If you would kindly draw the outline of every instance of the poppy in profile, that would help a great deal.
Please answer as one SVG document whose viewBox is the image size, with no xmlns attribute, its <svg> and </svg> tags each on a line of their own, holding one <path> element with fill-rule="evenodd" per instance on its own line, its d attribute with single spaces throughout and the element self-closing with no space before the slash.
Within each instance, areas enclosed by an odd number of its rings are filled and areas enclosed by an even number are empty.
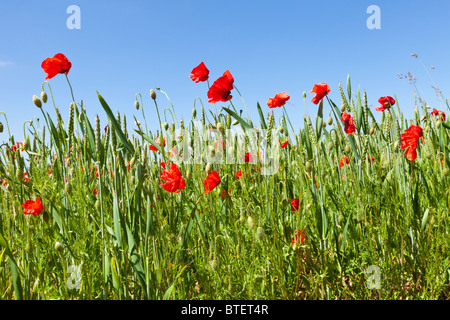
<svg viewBox="0 0 450 320">
<path fill-rule="evenodd" d="M 343 155 L 340 160 L 340 164 L 339 162 L 340 167 L 344 167 L 346 165 L 344 164 L 348 164 L 350 163 L 349 158 L 345 155 Z"/>
<path fill-rule="evenodd" d="M 281 148 L 284 148 L 288 146 L 289 142 L 288 138 L 285 142 L 281 143 Z"/>
<path fill-rule="evenodd" d="M 167 171 L 164 171 L 166 170 L 161 171 L 160 178 L 163 180 L 167 181 L 167 182 L 160 184 L 166 191 L 173 193 L 173 192 L 178 193 L 183 189 L 186 187 L 185 182 L 185 181 L 181 175 L 177 165 L 173 162 Z"/>
<path fill-rule="evenodd" d="M 218 171 L 214 171 L 208 175 L 204 180 L 203 178 L 204 188 L 204 192 L 205 194 L 210 192 L 211 191 L 220 184 L 221 181 L 218 173 L 216 172 Z"/>
<path fill-rule="evenodd" d="M 341 115 L 341 119 L 344 123 L 345 127 L 344 126 L 344 130 L 348 135 L 351 134 L 355 133 L 356 130 L 355 129 L 354 118 L 349 114 L 345 112 L 344 111 Z"/>
<path fill-rule="evenodd" d="M 283 106 L 290 98 L 290 96 L 285 92 L 280 93 L 276 94 L 274 98 L 269 98 L 267 102 L 268 107 L 270 108 L 274 108 Z"/>
<path fill-rule="evenodd" d="M 246 153 L 244 157 L 244 160 L 247 164 L 249 162 L 253 163 L 253 158 L 251 153 L 249 152 L 247 153 Z"/>
<path fill-rule="evenodd" d="M 382 105 L 375 108 L 376 111 L 384 111 L 387 109 L 388 109 L 395 104 L 395 100 L 392 97 L 388 96 L 384 96 L 386 97 L 380 97 L 378 101 L 378 102 Z"/>
<path fill-rule="evenodd" d="M 438 117 L 439 117 L 440 120 L 445 121 L 446 121 L 446 116 L 444 112 L 436 109 L 434 108 L 432 112 L 431 111 L 431 115 Z"/>
<path fill-rule="evenodd" d="M 330 91 L 329 85 L 325 83 L 321 83 L 319 84 L 315 84 L 313 88 L 310 92 L 312 93 L 316 93 L 316 96 L 311 99 L 313 100 L 311 100 L 314 104 L 318 104 Z"/>
<path fill-rule="evenodd" d="M 37 196 L 36 201 L 31 200 L 27 200 L 26 202 L 22 204 L 22 206 L 24 209 L 23 213 L 26 214 L 31 214 L 36 216 L 40 214 L 43 209 L 43 206 L 41 202 L 40 197 L 38 197 Z"/>
<path fill-rule="evenodd" d="M 156 147 L 151 144 L 150 143 L 149 150 L 152 151 L 158 151 Z M 155 141 L 159 146 L 161 146 L 160 137 L 158 136 Z M 165 138 L 163 138 L 163 146 L 165 146 L 166 145 L 165 140 Z"/>
<path fill-rule="evenodd" d="M 209 77 L 209 71 L 206 67 L 203 61 L 200 64 L 191 71 L 190 77 L 195 83 L 207 81 Z"/>
<path fill-rule="evenodd" d="M 226 102 L 232 98 L 231 91 L 233 88 L 234 79 L 229 70 L 227 69 L 221 77 L 217 79 L 209 89 L 207 95 L 209 99 L 208 102 L 215 103 L 219 101 Z"/>
<path fill-rule="evenodd" d="M 291 211 L 295 212 L 299 210 L 299 199 L 292 199 L 290 206 L 291 204 Z"/>
<path fill-rule="evenodd" d="M 407 159 L 411 161 L 414 161 L 417 157 L 417 150 L 416 152 L 418 139 L 423 136 L 423 132 L 421 126 L 411 125 L 401 136 L 401 150 L 406 149 L 406 153 L 405 154 Z"/>
<path fill-rule="evenodd" d="M 238 172 L 237 170 L 236 177 L 238 179 L 240 179 L 242 177 L 242 173 L 240 169 Z"/>
<path fill-rule="evenodd" d="M 292 240 L 292 244 L 294 244 L 298 242 L 299 240 L 301 245 L 304 241 L 304 232 L 301 230 L 299 230 L 294 236 Z"/>
<path fill-rule="evenodd" d="M 48 58 L 43 61 L 41 65 L 43 69 L 47 74 L 46 78 L 47 80 L 52 78 L 58 74 L 68 74 L 70 70 L 72 65 L 70 61 L 68 60 L 64 54 L 60 53 L 58 53 L 52 58 Z"/>
</svg>

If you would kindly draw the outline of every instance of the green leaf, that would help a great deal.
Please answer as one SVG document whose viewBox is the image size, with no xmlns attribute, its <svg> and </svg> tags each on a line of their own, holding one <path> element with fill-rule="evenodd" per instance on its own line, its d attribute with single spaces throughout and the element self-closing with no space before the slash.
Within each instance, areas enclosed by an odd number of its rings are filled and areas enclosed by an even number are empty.
<svg viewBox="0 0 450 320">
<path fill-rule="evenodd" d="M 136 246 L 135 240 L 131 231 L 127 223 L 125 225 L 127 233 L 128 243 L 128 249 L 134 271 L 142 288 L 146 288 L 145 274 L 137 251 Z M 146 290 L 144 290 L 144 294 L 146 297 L 147 293 Z"/>
<path fill-rule="evenodd" d="M 222 109 L 229 113 L 232 117 L 236 119 L 242 126 L 243 127 L 248 129 L 252 129 L 253 127 L 249 124 L 233 111 L 225 107 L 222 108 Z"/>
<path fill-rule="evenodd" d="M 427 208 L 424 214 L 422 220 L 421 229 L 422 233 L 426 228 L 428 224 L 429 220 L 429 212 L 428 208 Z"/>
<path fill-rule="evenodd" d="M 135 132 L 139 134 L 140 135 L 151 144 L 161 153 L 163 153 L 161 146 L 157 144 L 155 140 L 141 131 L 135 129 Z"/>
<path fill-rule="evenodd" d="M 21 273 L 23 277 L 23 274 L 18 266 L 10 249 L 6 240 L 3 236 L 4 235 L 0 234 L 0 247 L 1 247 L 5 248 L 7 256 L 9 257 L 12 278 L 13 280 L 13 284 L 15 295 L 17 300 L 22 300 L 23 298 L 23 292 L 21 284 L 20 275 Z"/>
<path fill-rule="evenodd" d="M 350 75 L 348 75 L 347 80 L 347 89 L 349 101 L 351 98 L 351 88 Z"/>
<path fill-rule="evenodd" d="M 261 108 L 259 102 L 257 102 L 257 104 L 258 112 L 260 117 L 262 129 L 267 129 L 267 124 L 266 124 L 264 116 Z"/>
</svg>

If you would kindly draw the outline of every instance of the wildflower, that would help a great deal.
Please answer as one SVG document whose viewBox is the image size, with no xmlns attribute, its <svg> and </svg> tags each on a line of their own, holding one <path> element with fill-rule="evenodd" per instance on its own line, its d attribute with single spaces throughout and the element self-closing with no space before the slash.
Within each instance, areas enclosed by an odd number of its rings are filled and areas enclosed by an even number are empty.
<svg viewBox="0 0 450 320">
<path fill-rule="evenodd" d="M 249 152 L 245 154 L 244 160 L 247 164 L 249 162 L 253 163 L 253 158 L 251 153 Z"/>
<path fill-rule="evenodd" d="M 24 180 L 22 180 L 26 183 L 30 182 L 29 181 L 28 177 L 27 179 L 27 174 L 25 171 L 24 176 Z"/>
<path fill-rule="evenodd" d="M 213 103 L 220 101 L 226 102 L 232 98 L 231 91 L 233 88 L 234 79 L 228 69 L 222 76 L 215 81 L 208 91 L 207 95 L 209 99 L 208 102 Z"/>
<path fill-rule="evenodd" d="M 37 196 L 36 201 L 31 200 L 27 200 L 26 202 L 22 204 L 22 206 L 25 210 L 22 212 L 25 214 L 31 214 L 36 216 L 40 214 L 43 209 L 43 206 L 41 202 L 40 197 L 38 197 Z"/>
<path fill-rule="evenodd" d="M 94 195 L 97 195 L 98 194 L 97 189 L 98 188 L 94 188 Z"/>
<path fill-rule="evenodd" d="M 299 199 L 292 199 L 290 206 L 291 206 L 291 211 L 295 212 L 299 210 Z"/>
<path fill-rule="evenodd" d="M 206 67 L 203 61 L 198 66 L 193 69 L 190 75 L 190 78 L 196 83 L 200 82 L 200 81 L 204 82 L 204 81 L 208 80 L 209 76 L 209 71 Z"/>
<path fill-rule="evenodd" d="M 446 116 L 444 112 L 436 109 L 434 108 L 432 112 L 431 111 L 431 115 L 438 117 L 439 117 L 440 120 L 445 121 L 446 121 Z"/>
<path fill-rule="evenodd" d="M 370 158 L 371 156 L 372 162 L 375 162 L 375 158 L 373 156 L 367 155 L 366 155 L 364 160 L 367 160 L 369 156 L 369 160 Z"/>
<path fill-rule="evenodd" d="M 237 170 L 236 177 L 238 179 L 240 179 L 242 177 L 242 173 L 240 169 L 238 172 Z"/>
<path fill-rule="evenodd" d="M 204 192 L 205 194 L 210 192 L 211 191 L 220 184 L 221 181 L 217 171 L 214 171 L 208 175 L 204 180 L 203 178 L 204 188 Z"/>
<path fill-rule="evenodd" d="M 52 78 L 58 74 L 68 74 L 70 69 L 72 65 L 70 61 L 66 58 L 64 54 L 60 53 L 58 53 L 52 58 L 48 58 L 43 61 L 41 65 L 43 69 L 47 74 L 46 78 L 47 80 Z"/>
<path fill-rule="evenodd" d="M 161 180 L 166 180 L 167 182 L 160 184 L 165 190 L 172 193 L 173 192 L 178 193 L 183 189 L 186 187 L 184 179 L 182 177 L 177 165 L 173 162 L 167 171 L 162 171 L 160 175 Z"/>
<path fill-rule="evenodd" d="M 423 137 L 423 132 L 421 126 L 411 125 L 401 136 L 401 150 L 406 149 L 406 158 L 411 161 L 414 161 L 417 157 L 417 151 L 416 153 L 417 146 L 417 142 L 420 137 Z"/>
<path fill-rule="evenodd" d="M 314 104 L 318 104 L 330 91 L 329 85 L 325 83 L 321 83 L 319 84 L 315 84 L 313 88 L 310 92 L 312 93 L 316 93 L 316 96 L 311 100 Z"/>
<path fill-rule="evenodd" d="M 340 164 L 339 162 L 340 167 L 344 167 L 346 165 L 344 164 L 348 164 L 350 163 L 349 158 L 345 155 L 343 155 L 340 160 Z"/>
<path fill-rule="evenodd" d="M 267 102 L 268 107 L 270 108 L 274 108 L 283 106 L 289 99 L 291 97 L 285 92 L 280 93 L 276 94 L 274 98 L 269 98 Z"/>
<path fill-rule="evenodd" d="M 376 111 L 384 111 L 387 109 L 388 109 L 395 104 L 395 100 L 392 97 L 388 96 L 384 96 L 386 97 L 380 97 L 378 101 L 381 105 L 381 106 L 375 108 Z"/>
<path fill-rule="evenodd" d="M 292 240 L 292 244 L 294 244 L 298 242 L 299 239 L 301 244 L 302 243 L 304 242 L 304 232 L 301 230 L 299 230 L 294 236 Z"/>
<path fill-rule="evenodd" d="M 355 126 L 353 117 L 349 114 L 345 112 L 344 111 L 341 115 L 341 119 L 344 123 L 345 127 L 344 130 L 347 134 L 351 134 L 355 133 Z"/>
<path fill-rule="evenodd" d="M 284 148 L 288 146 L 289 142 L 288 138 L 285 142 L 281 143 L 281 148 Z"/>
<path fill-rule="evenodd" d="M 149 147 L 150 151 L 158 151 L 155 146 L 154 147 L 151 143 Z M 154 141 L 160 146 L 161 146 L 160 139 L 160 137 L 156 137 L 158 138 Z M 165 146 L 166 145 L 165 140 L 165 138 L 163 138 L 163 146 Z"/>
</svg>

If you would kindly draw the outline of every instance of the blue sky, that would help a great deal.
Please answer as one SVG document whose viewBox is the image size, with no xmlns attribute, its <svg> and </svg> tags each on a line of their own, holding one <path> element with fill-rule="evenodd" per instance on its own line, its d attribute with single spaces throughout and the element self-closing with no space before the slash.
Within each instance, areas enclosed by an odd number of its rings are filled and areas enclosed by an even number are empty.
<svg viewBox="0 0 450 320">
<path fill-rule="evenodd" d="M 408 119 L 412 117 L 414 104 L 413 89 L 406 79 L 399 79 L 397 74 L 410 72 L 419 79 L 416 84 L 420 94 L 430 106 L 447 111 L 435 94 L 428 74 L 417 59 L 410 56 L 414 52 L 421 58 L 433 80 L 445 96 L 450 85 L 449 19 L 450 5 L 449 0 L 433 1 L 404 0 L 388 1 L 379 0 L 267 1 L 214 1 L 210 0 L 144 1 L 61 1 L 22 0 L 11 2 L 3 1 L 0 7 L 0 109 L 7 114 L 11 130 L 19 141 L 23 139 L 22 126 L 25 121 L 42 115 L 32 102 L 32 96 L 40 94 L 45 75 L 40 62 L 59 52 L 64 53 L 73 64 L 69 74 L 77 102 L 83 100 L 92 122 L 97 113 L 106 125 L 106 118 L 96 95 L 98 90 L 114 111 L 125 113 L 132 128 L 133 114 L 142 121 L 142 112 L 134 109 L 135 94 L 141 92 L 149 126 L 154 131 L 157 127 L 154 105 L 149 96 L 149 90 L 158 86 L 168 94 L 175 108 L 178 118 L 190 119 L 195 98 L 200 96 L 205 107 L 213 110 L 213 105 L 207 102 L 207 83 L 193 83 L 189 77 L 190 71 L 203 60 L 210 71 L 210 84 L 226 70 L 230 70 L 249 110 L 251 118 L 258 124 L 256 101 L 260 102 L 264 111 L 268 111 L 266 100 L 279 92 L 287 92 L 291 97 L 285 107 L 294 126 L 301 127 L 304 112 L 303 91 L 307 92 L 307 113 L 314 117 L 318 107 L 310 102 L 314 94 L 309 93 L 315 83 L 326 82 L 331 86 L 330 98 L 340 106 L 338 83 L 345 85 L 347 74 L 351 76 L 353 89 L 357 91 L 358 86 L 367 91 L 370 105 L 374 108 L 379 97 L 396 94 L 401 109 Z M 58 75 L 49 81 L 58 107 L 66 122 L 71 95 L 64 76 Z M 65 24 L 70 15 L 66 12 L 68 5 L 78 5 L 81 10 L 81 30 L 69 30 Z M 381 10 L 381 30 L 369 30 L 365 24 L 370 15 L 366 11 L 369 5 L 378 5 Z M 236 108 L 243 108 L 243 103 L 234 89 L 233 100 Z M 158 94 L 158 102 L 162 108 L 170 106 L 164 95 Z M 54 117 L 54 110 L 50 103 L 43 106 Z M 327 104 L 324 111 L 327 116 L 330 109 Z M 282 109 L 276 109 L 274 114 L 279 115 Z M 0 141 L 5 141 L 7 136 L 0 136 Z"/>
</svg>

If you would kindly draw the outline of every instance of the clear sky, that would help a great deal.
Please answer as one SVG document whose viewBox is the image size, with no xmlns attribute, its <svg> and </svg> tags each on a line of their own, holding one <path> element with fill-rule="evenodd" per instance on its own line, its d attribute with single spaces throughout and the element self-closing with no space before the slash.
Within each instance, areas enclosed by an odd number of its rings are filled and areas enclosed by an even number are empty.
<svg viewBox="0 0 450 320">
<path fill-rule="evenodd" d="M 353 90 L 366 90 L 373 113 L 380 114 L 374 110 L 379 97 L 396 94 L 401 109 L 408 118 L 412 118 L 414 102 L 413 89 L 406 79 L 399 79 L 397 74 L 410 72 L 419 79 L 416 84 L 420 94 L 432 107 L 446 111 L 432 88 L 433 81 L 445 97 L 450 84 L 450 52 L 449 47 L 450 1 L 386 0 L 259 1 L 170 0 L 150 1 L 77 0 L 65 1 L 19 0 L 0 3 L 0 111 L 6 112 L 11 129 L 19 140 L 23 139 L 22 126 L 25 121 L 42 115 L 32 102 L 32 96 L 40 94 L 45 75 L 40 63 L 46 58 L 60 52 L 65 54 L 73 64 L 69 74 L 77 102 L 83 100 L 92 122 L 98 113 L 104 125 L 106 117 L 96 95 L 98 90 L 113 110 L 125 113 L 131 127 L 133 114 L 142 121 L 142 112 L 134 109 L 135 94 L 139 92 L 143 96 L 147 119 L 152 130 L 157 126 L 154 105 L 149 96 L 149 90 L 158 86 L 168 94 L 174 105 L 178 118 L 190 119 L 195 97 L 200 97 L 206 108 L 214 109 L 207 101 L 207 83 L 193 83 L 189 76 L 191 70 L 203 61 L 210 71 L 210 84 L 227 70 L 231 72 L 255 123 L 259 123 L 255 102 L 260 101 L 264 111 L 268 111 L 266 100 L 285 90 L 291 97 L 285 107 L 294 126 L 302 126 L 304 110 L 302 94 L 307 91 L 307 112 L 313 119 L 318 107 L 310 102 L 314 94 L 309 92 L 315 83 L 326 82 L 331 86 L 330 97 L 337 105 L 341 104 L 338 87 L 339 81 L 345 86 L 347 75 L 351 76 Z M 57 104 L 66 122 L 71 95 L 64 76 L 59 75 L 49 80 Z M 68 30 L 66 22 L 70 15 L 66 11 L 69 5 L 78 5 L 81 11 L 81 29 Z M 368 30 L 366 22 L 370 15 L 366 11 L 370 5 L 378 5 L 381 11 L 381 29 Z M 236 108 L 244 108 L 239 95 L 233 90 L 233 100 Z M 162 108 L 170 106 L 166 98 L 159 92 L 158 101 Z M 53 107 L 48 103 L 44 108 L 54 117 Z M 410 56 L 418 53 L 426 68 L 416 59 Z M 326 117 L 330 109 L 327 104 L 324 111 Z M 275 109 L 276 116 L 281 113 L 281 109 Z M 7 136 L 0 136 L 0 141 L 5 141 Z"/>
</svg>

